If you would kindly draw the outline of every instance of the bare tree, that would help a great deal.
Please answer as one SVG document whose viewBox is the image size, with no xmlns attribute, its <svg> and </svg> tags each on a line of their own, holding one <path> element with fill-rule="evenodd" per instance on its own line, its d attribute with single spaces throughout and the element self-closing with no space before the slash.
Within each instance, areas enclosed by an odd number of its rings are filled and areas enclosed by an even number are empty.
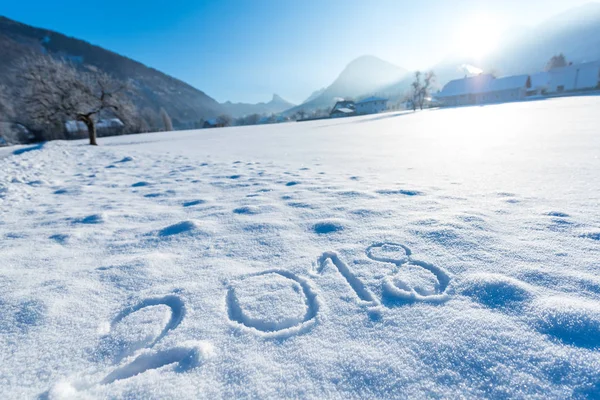
<svg viewBox="0 0 600 400">
<path fill-rule="evenodd" d="M 303 120 L 306 116 L 306 111 L 304 110 L 300 110 L 295 114 L 297 115 L 297 119 L 299 120 Z"/>
<path fill-rule="evenodd" d="M 421 110 L 423 109 L 424 103 L 426 99 L 430 96 L 431 88 L 434 82 L 436 77 L 434 71 L 430 71 L 425 74 L 423 81 L 423 84 L 421 88 L 421 93 L 419 99 L 419 106 Z"/>
<path fill-rule="evenodd" d="M 231 116 L 224 114 L 217 117 L 217 122 L 218 126 L 225 127 L 231 126 L 233 122 L 233 120 Z"/>
<path fill-rule="evenodd" d="M 424 106 L 425 101 L 430 94 L 431 88 L 435 80 L 435 74 L 432 70 L 424 74 L 419 71 L 415 71 L 415 79 L 411 85 L 411 89 L 412 88 L 409 100 L 414 112 L 418 107 L 422 110 Z M 423 75 L 423 80 L 420 79 Z"/>
<path fill-rule="evenodd" d="M 261 119 L 261 115 L 260 115 L 256 113 L 248 115 L 238 118 L 236 121 L 236 125 L 243 125 L 241 126 L 248 125 L 254 125 L 258 124 L 259 120 Z"/>
<path fill-rule="evenodd" d="M 257 125 L 261 118 L 261 115 L 256 113 L 252 114 L 251 114 L 246 117 L 246 124 L 249 125 Z"/>
<path fill-rule="evenodd" d="M 160 111 L 160 115 L 163 123 L 164 130 L 167 131 L 173 131 L 173 124 L 171 119 L 169 115 L 165 109 L 161 107 Z"/>
<path fill-rule="evenodd" d="M 131 118 L 135 113 L 135 108 L 127 97 L 128 85 L 114 79 L 107 74 L 92 67 L 82 70 L 63 60 L 56 59 L 49 56 L 28 57 L 20 64 L 17 76 L 23 88 L 22 99 L 22 110 L 30 120 L 39 126 L 44 127 L 61 124 L 70 119 L 83 122 L 87 128 L 91 145 L 97 145 L 96 136 L 96 121 L 102 115 L 112 115 L 126 120 Z"/>
<path fill-rule="evenodd" d="M 411 85 L 412 89 L 411 96 L 411 104 L 414 112 L 415 110 L 416 112 L 417 107 L 420 103 L 420 98 L 422 91 L 421 72 L 416 70 L 415 75 L 415 79 L 412 83 Z"/>
<path fill-rule="evenodd" d="M 545 68 L 546 71 L 549 71 L 553 69 L 564 67 L 568 65 L 565 55 L 561 52 L 560 54 L 552 56 L 550 60 L 548 62 Z"/>
</svg>

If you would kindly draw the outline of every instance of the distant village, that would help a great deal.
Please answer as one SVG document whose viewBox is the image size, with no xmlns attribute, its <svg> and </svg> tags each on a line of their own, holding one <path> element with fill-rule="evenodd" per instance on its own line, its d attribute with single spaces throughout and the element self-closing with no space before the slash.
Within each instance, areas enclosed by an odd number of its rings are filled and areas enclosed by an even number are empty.
<svg viewBox="0 0 600 400">
<path fill-rule="evenodd" d="M 570 96 L 588 93 L 600 93 L 600 60 L 582 63 L 567 63 L 563 54 L 552 57 L 544 71 L 538 73 L 507 76 L 497 76 L 491 73 L 480 72 L 467 74 L 462 78 L 449 81 L 440 89 L 435 88 L 435 75 L 433 71 L 423 74 L 419 72 L 415 73 L 415 79 L 403 100 L 396 97 L 393 101 L 381 95 L 373 95 L 356 99 L 332 99 L 331 107 L 314 110 L 299 110 L 291 114 L 281 113 L 268 115 L 252 114 L 236 118 L 224 114 L 218 117 L 199 121 L 188 129 L 202 129 L 237 126 L 280 123 L 294 121 L 299 122 L 322 119 L 344 118 L 392 111 L 447 107 L 469 106 L 533 100 L 551 97 Z M 129 132 L 121 119 L 115 117 L 96 120 L 95 127 L 99 136 L 123 135 Z M 11 132 L 12 136 L 21 138 L 12 142 L 29 142 L 40 141 L 35 135 L 23 126 L 18 124 L 0 123 L 0 131 Z M 64 134 L 60 138 L 71 139 L 86 137 L 89 128 L 83 121 L 69 120 L 64 123 Z M 165 130 L 173 130 L 173 123 L 165 110 L 161 108 L 158 125 L 163 125 Z M 0 146 L 10 144 L 0 133 Z M 140 128 L 139 132 L 148 131 Z"/>
<path fill-rule="evenodd" d="M 462 78 L 449 81 L 442 89 L 434 93 L 421 91 L 424 98 L 421 105 L 426 108 L 480 105 L 531 100 L 549 97 L 567 96 L 600 90 L 600 61 L 589 62 L 577 64 L 567 63 L 563 55 L 553 57 L 552 61 L 558 61 L 557 65 L 550 65 L 546 71 L 530 74 L 498 77 L 490 73 L 469 74 Z M 285 122 L 290 120 L 305 121 L 329 118 L 340 118 L 372 114 L 397 110 L 418 108 L 414 97 L 409 93 L 401 104 L 394 104 L 384 97 L 372 96 L 356 101 L 349 99 L 338 99 L 329 110 L 320 110 L 311 114 L 301 111 L 290 117 L 279 116 L 262 117 L 255 122 L 259 124 Z M 226 126 L 217 118 L 205 122 L 204 128 Z"/>
<path fill-rule="evenodd" d="M 596 61 L 578 64 L 571 64 L 530 75 L 521 75 L 501 77 L 496 77 L 490 74 L 482 74 L 455 80 L 448 82 L 441 91 L 432 97 L 432 101 L 437 103 L 441 106 L 456 106 L 475 105 L 519 101 L 547 96 L 561 96 L 600 89 L 600 61 Z"/>
<path fill-rule="evenodd" d="M 600 90 L 600 61 L 577 64 L 570 64 L 553 68 L 538 73 L 499 77 L 486 73 L 474 74 L 450 81 L 438 93 L 427 93 L 425 100 L 426 107 L 451 107 L 502 103 L 537 99 L 547 97 L 567 96 L 582 93 Z M 388 105 L 388 99 L 380 97 L 369 97 L 357 102 L 346 100 L 337 101 L 329 113 L 329 118 L 335 118 L 378 113 L 398 109 L 416 109 L 413 98 L 409 94 L 403 105 L 399 106 Z"/>
</svg>

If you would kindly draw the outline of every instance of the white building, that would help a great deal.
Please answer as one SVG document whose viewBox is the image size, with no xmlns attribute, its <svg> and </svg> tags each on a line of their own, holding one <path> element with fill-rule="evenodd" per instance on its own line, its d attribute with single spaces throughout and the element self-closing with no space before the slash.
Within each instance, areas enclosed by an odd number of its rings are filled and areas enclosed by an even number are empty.
<svg viewBox="0 0 600 400">
<path fill-rule="evenodd" d="M 373 114 L 385 111 L 387 109 L 387 105 L 388 99 L 383 98 L 379 97 L 370 97 L 355 103 L 355 107 L 356 113 L 360 115 L 369 114 Z"/>
<path fill-rule="evenodd" d="M 330 118 L 338 118 L 343 117 L 354 116 L 355 114 L 355 110 L 349 108 L 345 108 L 341 107 L 343 108 L 337 108 L 334 110 L 330 112 Z"/>
<path fill-rule="evenodd" d="M 543 95 L 547 93 L 550 89 L 551 83 L 550 81 L 551 77 L 548 72 L 539 72 L 530 76 L 531 80 L 531 87 L 528 89 L 527 94 L 529 96 Z"/>
<path fill-rule="evenodd" d="M 549 76 L 549 93 L 559 93 L 573 91 L 596 89 L 600 89 L 600 61 L 596 61 L 579 64 L 571 65 L 559 68 L 553 69 L 547 72 Z"/>
<path fill-rule="evenodd" d="M 531 79 L 529 75 L 522 75 L 497 78 L 490 74 L 482 74 L 477 76 L 467 77 L 451 81 L 446 84 L 441 92 L 434 97 L 443 104 L 449 106 L 475 105 L 479 104 L 498 103 L 523 100 L 527 95 L 528 90 L 531 89 Z"/>
<path fill-rule="evenodd" d="M 355 105 L 354 101 L 350 100 L 338 100 L 330 112 L 329 116 L 332 118 L 346 117 L 355 115 Z"/>
</svg>

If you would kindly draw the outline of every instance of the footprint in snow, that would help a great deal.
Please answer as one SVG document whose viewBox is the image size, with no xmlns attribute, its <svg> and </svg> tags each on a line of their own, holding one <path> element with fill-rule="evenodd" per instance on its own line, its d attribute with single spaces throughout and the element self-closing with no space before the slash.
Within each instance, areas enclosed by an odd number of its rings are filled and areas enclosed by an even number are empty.
<svg viewBox="0 0 600 400">
<path fill-rule="evenodd" d="M 532 300 L 534 296 L 534 288 L 519 280 L 505 275 L 497 274 L 480 273 L 478 274 L 472 274 L 462 279 L 457 289 L 459 293 L 468 297 L 489 308 L 513 310 L 517 307 L 521 307 L 523 304 Z"/>
<path fill-rule="evenodd" d="M 301 202 L 289 202 L 286 204 L 290 207 L 297 208 L 312 209 L 316 208 L 312 205 L 307 203 Z"/>
<path fill-rule="evenodd" d="M 520 317 L 540 332 L 564 344 L 589 349 L 600 349 L 600 302 L 565 295 L 541 296 L 541 291 L 534 287 L 518 279 L 498 274 L 479 273 L 470 275 L 462 279 L 455 289 L 460 294 L 466 296 L 488 308 L 498 310 L 508 315 Z"/>
<path fill-rule="evenodd" d="M 207 202 L 204 200 L 195 200 L 186 202 L 182 203 L 183 207 L 190 207 L 198 205 L 204 204 Z"/>
<path fill-rule="evenodd" d="M 344 225 L 340 221 L 332 220 L 324 220 L 326 221 L 321 221 L 314 224 L 313 227 L 314 232 L 320 235 L 324 235 L 339 232 L 344 230 Z"/>
<path fill-rule="evenodd" d="M 61 244 L 67 244 L 70 238 L 70 236 L 66 234 L 54 234 L 49 237 L 49 239 L 53 240 Z"/>
<path fill-rule="evenodd" d="M 189 220 L 183 221 L 169 226 L 162 229 L 157 234 L 162 237 L 166 237 L 183 234 L 190 233 L 199 229 L 199 225 L 196 221 Z"/>
<path fill-rule="evenodd" d="M 600 241 L 600 231 L 596 232 L 591 232 L 585 233 L 580 235 L 581 238 L 594 240 L 596 241 Z"/>
<path fill-rule="evenodd" d="M 551 212 L 544 213 L 544 215 L 552 217 L 563 218 L 568 218 L 571 216 L 568 214 L 563 212 L 555 211 L 549 211 Z"/>
<path fill-rule="evenodd" d="M 150 184 L 149 182 L 145 181 L 139 181 L 141 182 L 137 182 L 131 185 L 133 187 L 142 187 L 149 186 Z"/>
<path fill-rule="evenodd" d="M 423 192 L 415 190 L 397 189 L 381 189 L 383 190 L 378 190 L 375 192 L 381 195 L 396 195 L 411 196 L 409 197 L 416 196 L 420 196 L 424 194 Z"/>
<path fill-rule="evenodd" d="M 243 206 L 233 210 L 233 212 L 237 214 L 252 215 L 258 214 L 260 213 L 260 209 L 258 207 L 254 206 Z"/>
<path fill-rule="evenodd" d="M 173 190 L 168 190 L 166 191 L 162 192 L 150 193 L 143 196 L 146 198 L 154 198 L 167 197 L 175 195 L 177 193 Z"/>
<path fill-rule="evenodd" d="M 104 214 L 93 214 L 80 219 L 75 222 L 77 222 L 83 224 L 100 224 L 105 222 L 107 218 L 108 217 Z"/>
</svg>

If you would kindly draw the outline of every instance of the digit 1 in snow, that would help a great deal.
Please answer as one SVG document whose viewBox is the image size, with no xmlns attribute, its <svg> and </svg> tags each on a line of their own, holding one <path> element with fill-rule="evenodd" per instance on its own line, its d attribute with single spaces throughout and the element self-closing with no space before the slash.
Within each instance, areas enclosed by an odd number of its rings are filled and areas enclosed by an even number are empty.
<svg viewBox="0 0 600 400">
<path fill-rule="evenodd" d="M 347 264 L 340 259 L 337 253 L 330 251 L 322 253 L 317 262 L 317 272 L 322 273 L 327 264 L 327 260 L 331 260 L 332 263 L 344 278 L 361 301 L 367 303 L 370 305 L 379 305 L 379 303 L 363 282 L 356 277 L 350 270 Z"/>
</svg>

